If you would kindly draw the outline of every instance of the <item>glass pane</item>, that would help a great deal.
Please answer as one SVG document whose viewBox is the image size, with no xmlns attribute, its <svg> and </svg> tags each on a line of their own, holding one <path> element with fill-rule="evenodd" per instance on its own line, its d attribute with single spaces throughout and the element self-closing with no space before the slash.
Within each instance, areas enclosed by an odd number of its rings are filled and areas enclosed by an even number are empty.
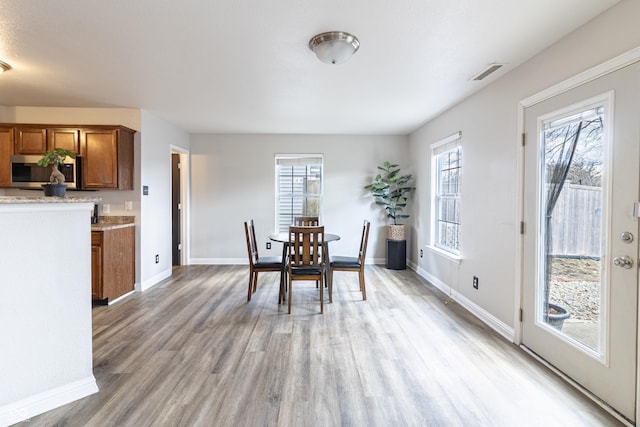
<svg viewBox="0 0 640 427">
<path fill-rule="evenodd" d="M 297 163 L 293 164 L 280 164 L 276 166 L 277 180 L 277 214 L 278 212 L 277 223 L 278 231 L 287 231 L 296 216 L 319 216 L 320 212 L 320 204 L 322 165 L 314 164 L 303 164 L 301 160 Z"/>
<path fill-rule="evenodd" d="M 606 287 L 603 278 L 601 261 L 603 257 L 602 236 L 603 165 L 604 139 L 604 113 L 602 107 L 596 107 L 565 117 L 557 118 L 544 124 L 542 139 L 543 174 L 541 219 L 542 233 L 540 253 L 542 265 L 538 291 L 538 319 L 559 331 L 568 338 L 576 341 L 597 352 L 601 351 L 603 309 L 601 302 Z"/>
</svg>

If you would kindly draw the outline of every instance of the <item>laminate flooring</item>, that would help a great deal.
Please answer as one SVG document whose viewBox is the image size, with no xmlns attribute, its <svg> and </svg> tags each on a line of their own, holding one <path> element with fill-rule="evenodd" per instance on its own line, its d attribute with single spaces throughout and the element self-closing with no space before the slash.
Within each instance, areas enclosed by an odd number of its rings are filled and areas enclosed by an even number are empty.
<svg viewBox="0 0 640 427">
<path fill-rule="evenodd" d="M 135 294 L 111 306 L 93 307 L 94 372 L 100 392 L 25 421 L 22 426 L 457 426 L 616 426 L 620 423 L 513 344 L 505 340 L 411 270 L 388 270 L 381 266 L 366 266 L 367 301 L 362 301 L 355 273 L 335 272 L 333 303 L 326 303 L 324 315 L 319 314 L 318 292 L 313 282 L 294 283 L 292 314 L 288 316 L 286 304 L 278 304 L 278 273 L 260 273 L 258 289 L 249 304 L 246 300 L 248 266 L 190 266 L 174 268 L 173 276 L 145 292 Z"/>
</svg>

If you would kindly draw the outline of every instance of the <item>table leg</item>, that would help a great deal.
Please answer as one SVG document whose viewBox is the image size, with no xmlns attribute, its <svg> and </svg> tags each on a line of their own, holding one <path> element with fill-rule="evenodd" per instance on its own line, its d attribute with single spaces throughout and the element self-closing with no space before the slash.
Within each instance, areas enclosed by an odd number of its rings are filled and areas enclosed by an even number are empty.
<svg viewBox="0 0 640 427">
<path fill-rule="evenodd" d="M 332 284 L 330 280 L 329 279 L 330 263 L 329 246 L 328 242 L 324 242 L 324 247 L 325 265 L 325 270 L 324 275 L 325 285 L 328 289 L 329 297 L 329 303 L 332 303 Z"/>
</svg>

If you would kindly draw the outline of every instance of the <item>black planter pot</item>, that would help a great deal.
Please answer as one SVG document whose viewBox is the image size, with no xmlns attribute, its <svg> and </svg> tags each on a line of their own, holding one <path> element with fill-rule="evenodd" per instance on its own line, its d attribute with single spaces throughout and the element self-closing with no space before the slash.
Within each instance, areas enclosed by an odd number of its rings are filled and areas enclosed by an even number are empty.
<svg viewBox="0 0 640 427">
<path fill-rule="evenodd" d="M 548 303 L 548 319 L 547 323 L 551 326 L 560 331 L 563 325 L 564 320 L 570 317 L 570 313 L 564 308 L 560 306 L 550 303 Z M 555 313 L 551 313 L 551 310 L 555 311 Z"/>
<path fill-rule="evenodd" d="M 64 196 L 66 192 L 67 186 L 66 184 L 43 184 L 42 186 L 44 190 L 44 195 L 47 196 L 53 196 L 62 197 Z"/>
</svg>

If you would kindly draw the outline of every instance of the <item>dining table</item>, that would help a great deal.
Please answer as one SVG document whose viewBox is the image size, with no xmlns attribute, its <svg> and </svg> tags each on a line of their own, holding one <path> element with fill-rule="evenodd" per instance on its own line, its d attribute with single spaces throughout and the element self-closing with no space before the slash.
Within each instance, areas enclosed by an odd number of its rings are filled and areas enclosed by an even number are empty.
<svg viewBox="0 0 640 427">
<path fill-rule="evenodd" d="M 279 298 L 279 303 L 285 301 L 285 289 L 284 289 L 286 269 L 286 262 L 288 251 L 288 247 L 290 236 L 289 232 L 285 231 L 269 235 L 269 239 L 272 241 L 282 243 L 282 257 L 281 278 L 280 282 L 281 286 Z M 329 247 L 328 243 L 335 241 L 340 240 L 340 235 L 329 233 L 324 233 L 324 242 L 325 268 L 329 269 Z M 332 302 L 332 292 L 329 292 L 329 302 Z M 328 284 L 328 280 L 325 274 L 325 285 Z"/>
</svg>

